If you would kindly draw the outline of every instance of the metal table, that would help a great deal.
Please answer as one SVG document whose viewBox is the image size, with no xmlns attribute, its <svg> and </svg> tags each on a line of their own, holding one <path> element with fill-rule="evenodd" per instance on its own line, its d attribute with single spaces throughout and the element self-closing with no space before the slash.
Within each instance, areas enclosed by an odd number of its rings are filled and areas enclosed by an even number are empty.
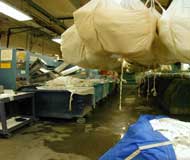
<svg viewBox="0 0 190 160">
<path fill-rule="evenodd" d="M 1 122 L 0 129 L 0 134 L 2 134 L 4 136 L 9 137 L 11 134 L 11 132 L 19 128 L 24 126 L 25 125 L 32 123 L 35 119 L 35 106 L 34 93 L 25 93 L 21 92 L 21 93 L 14 94 L 6 97 L 0 97 L 0 118 Z M 26 114 L 27 115 L 22 114 L 22 116 L 16 118 L 24 118 L 24 121 L 16 121 L 16 120 L 12 118 L 8 118 L 7 115 L 7 111 L 6 113 L 7 108 L 6 108 L 8 104 L 15 102 L 16 103 L 22 101 L 29 100 L 29 99 L 31 100 L 31 111 L 30 115 Z M 27 106 L 23 106 L 26 107 L 30 106 L 27 102 Z M 11 107 L 14 107 L 16 105 L 11 105 Z M 17 107 L 21 107 L 20 105 Z"/>
</svg>

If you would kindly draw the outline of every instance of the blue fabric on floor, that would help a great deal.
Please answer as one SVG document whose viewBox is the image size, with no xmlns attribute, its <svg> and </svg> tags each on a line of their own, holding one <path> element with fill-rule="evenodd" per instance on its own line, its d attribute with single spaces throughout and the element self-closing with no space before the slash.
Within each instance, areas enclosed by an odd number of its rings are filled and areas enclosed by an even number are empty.
<svg viewBox="0 0 190 160">
<path fill-rule="evenodd" d="M 160 133 L 156 131 L 154 131 L 149 121 L 155 119 L 165 118 L 164 117 L 164 116 L 142 115 L 136 123 L 130 126 L 127 132 L 124 137 L 120 140 L 116 146 L 112 148 L 102 156 L 99 160 L 124 160 L 141 146 L 145 146 L 151 144 L 157 144 L 162 142 L 166 142 L 170 141 L 166 138 Z M 174 150 L 172 145 L 168 145 L 166 146 L 158 147 L 141 151 L 139 155 L 132 159 L 133 160 L 176 160 L 176 158 Z"/>
</svg>

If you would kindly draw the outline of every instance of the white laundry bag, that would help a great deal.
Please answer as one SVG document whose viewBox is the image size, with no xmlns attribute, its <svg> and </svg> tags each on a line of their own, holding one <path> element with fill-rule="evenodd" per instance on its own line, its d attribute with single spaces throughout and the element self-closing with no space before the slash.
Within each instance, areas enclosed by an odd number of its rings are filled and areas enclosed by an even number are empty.
<svg viewBox="0 0 190 160">
<path fill-rule="evenodd" d="M 141 61 L 145 63 L 147 64 L 158 65 L 165 65 L 172 64 L 177 62 L 177 58 L 175 56 L 167 47 L 161 40 L 156 31 L 154 38 L 154 40 L 151 47 L 151 50 L 147 52 L 144 56 L 144 61 L 142 61 L 143 59 L 140 58 L 143 58 L 142 56 L 140 57 L 139 55 L 139 59 L 140 63 Z M 153 8 L 153 14 L 157 19 L 158 22 L 162 16 L 155 8 L 154 6 Z M 165 13 L 165 10 L 159 2 L 160 1 L 154 0 L 155 5 L 156 5 L 161 9 L 163 14 Z"/>
<path fill-rule="evenodd" d="M 119 59 L 113 57 L 113 59 L 111 56 L 107 55 L 100 55 L 92 54 L 89 52 L 87 52 L 86 57 L 87 60 L 90 67 L 91 68 L 101 69 L 110 70 L 118 70 L 116 71 L 120 70 L 121 63 L 117 60 Z"/>
<path fill-rule="evenodd" d="M 100 55 L 97 55 L 91 54 L 89 50 L 87 50 L 78 33 L 75 25 L 74 25 L 71 27 L 66 31 L 62 34 L 61 50 L 63 55 L 63 58 L 65 62 L 76 65 L 86 68 L 92 68 L 101 69 L 114 70 L 120 68 L 120 62 L 115 58 L 105 55 L 104 57 L 103 53 L 100 57 Z"/>
<path fill-rule="evenodd" d="M 74 22 L 76 26 L 78 33 L 80 36 L 87 49 L 88 51 L 88 49 L 92 51 L 94 52 L 92 53 L 103 53 L 102 50 L 103 50 L 101 45 L 98 39 L 94 25 L 94 13 L 95 9 L 97 6 L 100 0 L 91 0 L 91 1 L 73 13 L 74 17 Z"/>
<path fill-rule="evenodd" d="M 149 50 L 151 47 L 156 29 L 156 18 L 152 13 L 152 9 L 147 7 L 139 0 L 122 0 L 120 5 L 116 4 L 114 0 L 101 0 L 98 4 L 94 13 L 94 23 L 97 35 L 100 42 L 104 50 L 112 53 L 116 53 L 124 55 L 132 54 Z"/>
<path fill-rule="evenodd" d="M 85 56 L 86 56 L 85 47 L 82 43 L 82 42 L 77 32 L 75 25 L 73 25 L 62 34 L 61 39 L 61 49 L 64 61 L 71 64 L 77 65 L 83 67 L 89 67 Z"/>
<path fill-rule="evenodd" d="M 159 36 L 162 41 L 168 48 L 178 60 L 179 62 L 186 63 L 190 63 L 190 43 L 189 45 L 190 39 L 190 1 L 188 0 L 173 0 L 173 1 L 166 12 L 165 11 L 163 15 L 159 22 Z"/>
<path fill-rule="evenodd" d="M 160 39 L 158 35 L 156 33 L 154 41 L 152 45 L 150 53 L 151 52 L 152 54 L 150 55 L 154 56 L 154 63 L 162 65 L 167 65 L 176 63 L 178 61 L 174 54 L 172 53 Z"/>
<path fill-rule="evenodd" d="M 128 54 L 126 57 L 133 62 L 137 63 L 141 65 L 148 66 L 157 66 L 163 64 L 165 65 L 170 64 L 176 63 L 177 61 L 176 57 L 172 54 L 172 53 L 164 44 L 160 39 L 157 33 L 155 31 L 154 39 L 152 44 L 150 50 L 149 50 L 142 52 L 138 52 L 134 54 Z M 154 6 L 152 8 L 152 14 L 157 21 L 161 18 L 161 15 L 155 8 L 156 3 L 158 7 L 164 12 L 165 12 L 165 10 L 161 5 L 159 2 L 160 1 L 155 0 L 154 2 Z M 136 5 L 138 4 L 135 4 L 135 2 L 134 0 L 133 5 Z M 129 4 L 127 3 L 123 4 L 125 5 L 125 6 Z M 125 2 L 127 1 L 122 1 Z"/>
<path fill-rule="evenodd" d="M 93 50 L 93 53 L 98 54 L 106 53 L 110 54 L 114 53 L 115 54 L 127 55 L 126 54 L 138 52 L 150 49 L 154 36 L 156 28 L 156 22 L 155 18 L 152 14 L 150 9 L 145 6 L 140 0 L 121 0 L 124 2 L 118 3 L 114 0 L 92 0 L 81 8 L 74 12 L 74 21 L 80 36 L 84 43 L 86 47 Z"/>
</svg>

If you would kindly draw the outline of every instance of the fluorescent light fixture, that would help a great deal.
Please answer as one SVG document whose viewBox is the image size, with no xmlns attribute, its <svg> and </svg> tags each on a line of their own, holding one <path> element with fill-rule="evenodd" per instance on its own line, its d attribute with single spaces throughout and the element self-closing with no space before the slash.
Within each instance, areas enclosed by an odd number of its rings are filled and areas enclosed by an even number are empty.
<svg viewBox="0 0 190 160">
<path fill-rule="evenodd" d="M 1 1 L 0 2 L 0 13 L 2 13 L 10 17 L 19 21 L 24 21 L 31 20 L 33 19 L 29 16 L 20 11 L 5 3 Z"/>
<path fill-rule="evenodd" d="M 54 38 L 51 40 L 57 43 L 61 44 L 61 38 L 60 38 L 56 37 L 58 38 Z"/>
</svg>

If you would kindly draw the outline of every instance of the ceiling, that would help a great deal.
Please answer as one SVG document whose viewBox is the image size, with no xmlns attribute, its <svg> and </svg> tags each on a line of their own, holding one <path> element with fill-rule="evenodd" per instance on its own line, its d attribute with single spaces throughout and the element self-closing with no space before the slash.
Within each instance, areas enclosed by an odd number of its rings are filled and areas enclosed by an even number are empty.
<svg viewBox="0 0 190 160">
<path fill-rule="evenodd" d="M 27 31 L 35 29 L 35 31 L 37 31 L 43 34 L 47 34 L 48 36 L 53 37 L 62 33 L 73 24 L 73 20 L 72 15 L 74 11 L 78 8 L 79 8 L 89 1 L 90 0 L 15 0 L 2 0 L 5 2 L 15 7 L 33 17 L 33 21 L 19 22 L 14 20 L 2 14 L 0 14 L 0 33 L 9 31 L 7 30 L 11 28 L 11 32 Z M 161 4 L 166 8 L 171 0 L 159 0 Z M 16 27 L 17 29 L 14 28 Z"/>
<path fill-rule="evenodd" d="M 58 34 L 62 33 L 65 29 L 64 29 L 51 20 L 46 16 L 43 15 L 40 11 L 35 8 L 35 6 L 32 6 L 30 2 L 31 2 L 42 9 L 46 12 L 53 16 L 56 20 L 60 21 L 60 23 L 64 24 L 66 28 L 70 27 L 73 23 L 72 17 L 72 13 L 78 8 L 88 2 L 88 0 L 37 0 L 3 0 L 6 2 L 27 13 L 33 17 L 34 17 L 34 21 L 33 23 L 29 22 L 24 23 L 18 22 L 1 14 L 0 15 L 0 22 L 1 26 L 0 31 L 5 31 L 9 28 L 13 27 L 24 26 L 44 27 L 44 28 L 48 29 L 54 33 Z M 162 5 L 166 7 L 168 4 L 170 0 L 159 0 Z M 61 21 L 62 17 L 63 19 L 65 18 L 67 20 Z"/>
</svg>

